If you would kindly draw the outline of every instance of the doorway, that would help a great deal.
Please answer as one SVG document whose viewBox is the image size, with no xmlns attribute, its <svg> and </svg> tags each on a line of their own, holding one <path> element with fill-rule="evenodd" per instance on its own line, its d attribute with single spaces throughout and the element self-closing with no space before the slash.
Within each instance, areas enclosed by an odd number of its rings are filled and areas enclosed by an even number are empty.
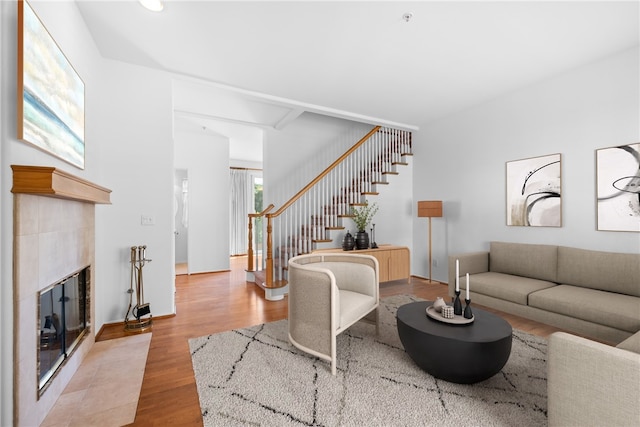
<svg viewBox="0 0 640 427">
<path fill-rule="evenodd" d="M 185 169 L 175 169 L 174 174 L 174 204 L 175 226 L 174 232 L 175 238 L 175 271 L 177 275 L 189 274 L 188 263 L 188 205 L 188 171 Z"/>
</svg>

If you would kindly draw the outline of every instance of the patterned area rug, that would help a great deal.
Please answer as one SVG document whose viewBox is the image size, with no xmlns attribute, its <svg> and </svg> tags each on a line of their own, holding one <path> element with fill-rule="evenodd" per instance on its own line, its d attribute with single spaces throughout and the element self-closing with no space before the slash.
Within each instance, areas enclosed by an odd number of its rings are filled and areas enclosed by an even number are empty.
<svg viewBox="0 0 640 427">
<path fill-rule="evenodd" d="M 332 377 L 329 363 L 297 350 L 288 341 L 287 320 L 196 338 L 189 341 L 203 418 L 205 426 L 425 426 L 543 426 L 547 424 L 546 407 L 546 340 L 514 329 L 511 357 L 502 371 L 488 380 L 470 385 L 455 384 L 436 379 L 416 366 L 405 352 L 397 334 L 395 315 L 398 306 L 420 299 L 408 296 L 395 296 L 381 300 L 380 312 L 381 322 L 380 334 L 376 335 L 374 326 L 360 322 L 338 337 L 338 374 Z"/>
</svg>

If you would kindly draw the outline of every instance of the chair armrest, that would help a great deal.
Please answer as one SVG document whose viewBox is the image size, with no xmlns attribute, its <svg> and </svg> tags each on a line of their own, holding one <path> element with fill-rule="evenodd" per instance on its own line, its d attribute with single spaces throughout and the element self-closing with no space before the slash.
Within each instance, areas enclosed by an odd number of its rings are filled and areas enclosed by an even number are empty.
<svg viewBox="0 0 640 427">
<path fill-rule="evenodd" d="M 562 332 L 557 332 L 550 335 L 547 358 L 548 419 L 550 427 L 559 426 L 636 426 L 640 424 L 640 354 L 614 347 Z"/>
<path fill-rule="evenodd" d="M 450 296 L 454 296 L 456 274 L 456 260 L 459 260 L 459 273 L 461 277 L 466 275 L 466 273 L 473 274 L 487 272 L 489 271 L 489 251 L 482 251 L 480 252 L 473 252 L 454 255 L 450 255 L 448 258 L 448 291 Z"/>
<path fill-rule="evenodd" d="M 325 354 L 330 354 L 330 337 L 339 324 L 339 313 L 340 301 L 335 279 L 330 271 L 323 269 L 315 269 L 314 264 L 306 265 L 293 265 L 289 264 L 289 277 L 288 314 L 290 335 L 301 344 L 305 346 Z"/>
</svg>

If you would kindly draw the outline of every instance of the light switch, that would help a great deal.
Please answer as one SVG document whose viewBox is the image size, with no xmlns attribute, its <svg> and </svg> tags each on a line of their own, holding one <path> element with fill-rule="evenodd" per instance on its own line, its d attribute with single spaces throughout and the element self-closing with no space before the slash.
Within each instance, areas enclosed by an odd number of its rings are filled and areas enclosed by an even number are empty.
<svg viewBox="0 0 640 427">
<path fill-rule="evenodd" d="M 149 215 L 141 215 L 141 225 L 145 226 L 154 225 L 155 225 L 155 221 L 153 216 Z"/>
</svg>

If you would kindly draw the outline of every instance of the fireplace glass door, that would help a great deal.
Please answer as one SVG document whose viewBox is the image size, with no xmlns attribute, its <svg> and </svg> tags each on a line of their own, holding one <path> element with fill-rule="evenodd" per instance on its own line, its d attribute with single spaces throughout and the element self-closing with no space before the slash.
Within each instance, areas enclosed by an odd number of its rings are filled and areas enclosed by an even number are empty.
<svg viewBox="0 0 640 427">
<path fill-rule="evenodd" d="M 89 322 L 88 315 L 88 275 L 88 267 L 39 292 L 39 350 L 38 381 L 40 393 L 44 391 L 45 386 L 65 360 L 72 352 L 88 329 Z"/>
</svg>

